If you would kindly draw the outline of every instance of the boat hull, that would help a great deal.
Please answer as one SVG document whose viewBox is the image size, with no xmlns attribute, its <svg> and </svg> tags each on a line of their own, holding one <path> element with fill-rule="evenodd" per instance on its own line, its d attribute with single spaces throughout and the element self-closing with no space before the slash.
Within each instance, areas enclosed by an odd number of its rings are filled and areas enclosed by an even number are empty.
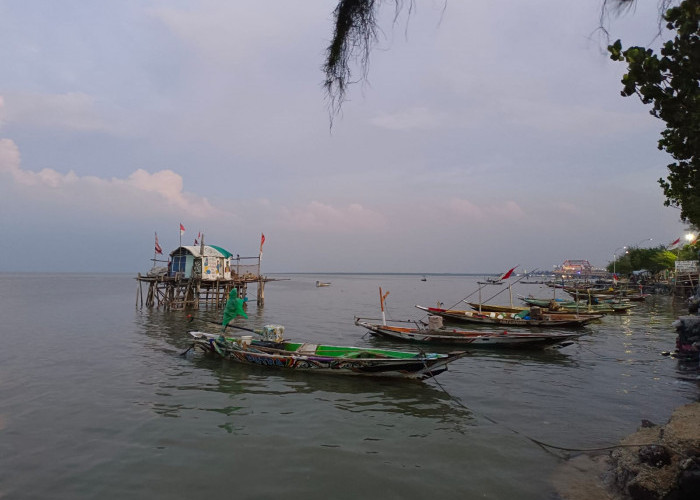
<svg viewBox="0 0 700 500">
<path fill-rule="evenodd" d="M 241 345 L 239 339 L 201 332 L 190 332 L 194 339 L 193 346 L 207 352 L 238 363 L 276 368 L 292 369 L 327 374 L 424 379 L 433 377 L 447 370 L 447 364 L 468 354 L 465 351 L 446 354 L 421 354 L 384 350 L 353 347 L 329 346 L 283 342 L 252 341 L 249 346 Z M 304 352 L 305 346 L 314 346 L 313 351 Z"/>
<path fill-rule="evenodd" d="M 485 324 L 495 325 L 535 327 L 578 327 L 583 326 L 595 320 L 600 319 L 603 315 L 588 314 L 584 316 L 580 316 L 575 314 L 553 314 L 541 313 L 542 319 L 524 319 L 508 313 L 501 314 L 493 312 L 485 313 L 480 313 L 476 311 L 450 310 L 420 306 L 416 305 L 417 308 L 425 311 L 431 314 L 440 316 L 449 321 L 464 323 Z"/>
<path fill-rule="evenodd" d="M 530 349 L 569 345 L 581 334 L 569 333 L 516 333 L 504 331 L 496 332 L 480 332 L 446 328 L 436 329 L 426 329 L 408 328 L 374 324 L 356 320 L 356 324 L 365 328 L 374 336 L 410 342 L 433 344 L 452 344 L 467 345 L 474 348 Z"/>
<path fill-rule="evenodd" d="M 524 297 L 520 299 L 531 306 L 536 306 L 546 308 L 550 314 L 559 311 L 574 314 L 592 314 L 625 313 L 637 306 L 631 303 L 613 302 L 604 302 L 597 304 L 584 304 L 573 301 L 558 301 L 542 299 L 537 299 L 529 297 Z"/>
</svg>

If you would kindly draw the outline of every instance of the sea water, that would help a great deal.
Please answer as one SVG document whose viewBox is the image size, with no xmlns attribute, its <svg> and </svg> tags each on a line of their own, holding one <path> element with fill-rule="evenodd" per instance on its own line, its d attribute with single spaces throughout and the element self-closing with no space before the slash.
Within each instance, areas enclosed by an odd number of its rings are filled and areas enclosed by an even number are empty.
<svg viewBox="0 0 700 500">
<path fill-rule="evenodd" d="M 567 454 L 537 446 L 536 441 L 574 450 L 609 446 L 636 429 L 643 418 L 663 424 L 675 407 L 698 399 L 697 373 L 661 352 L 673 350 L 676 335 L 671 321 L 688 310 L 682 300 L 653 295 L 630 313 L 610 315 L 584 329 L 585 335 L 565 349 L 541 351 L 473 351 L 435 379 L 422 382 L 322 375 L 235 364 L 189 352 L 189 329 L 217 328 L 202 321 L 220 321 L 221 310 L 199 310 L 188 323 L 187 313 L 136 308 L 138 281 L 127 275 L 0 274 L 0 499 L 87 499 L 266 498 L 527 499 L 557 498 L 550 478 Z M 447 352 L 457 347 L 435 348 L 372 338 L 352 322 L 355 316 L 380 318 L 379 287 L 388 292 L 385 315 L 391 319 L 426 320 L 417 305 L 467 308 L 461 300 L 479 301 L 476 276 L 392 275 L 288 275 L 266 285 L 264 307 L 256 307 L 254 285 L 249 291 L 248 320 L 235 320 L 242 326 L 285 325 L 285 338 L 297 341 Z M 481 301 L 506 304 L 519 295 L 554 296 L 550 287 L 517 283 L 510 289 L 492 285 L 481 290 Z M 315 287 L 316 280 L 332 283 L 329 287 Z"/>
</svg>

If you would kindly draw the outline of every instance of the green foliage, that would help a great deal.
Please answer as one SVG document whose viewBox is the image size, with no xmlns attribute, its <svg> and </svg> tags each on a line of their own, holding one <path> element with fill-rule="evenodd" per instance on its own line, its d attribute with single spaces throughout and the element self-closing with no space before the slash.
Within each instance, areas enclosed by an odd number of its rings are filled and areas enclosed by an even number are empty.
<svg viewBox="0 0 700 500">
<path fill-rule="evenodd" d="M 614 263 L 610 262 L 606 268 L 610 272 L 614 271 L 622 276 L 640 270 L 647 270 L 654 274 L 664 270 L 674 270 L 676 260 L 697 260 L 699 247 L 696 243 L 695 245 L 687 245 L 677 250 L 671 251 L 662 246 L 655 248 L 629 248 L 624 254 L 620 255 Z"/>
<path fill-rule="evenodd" d="M 672 251 L 664 250 L 650 256 L 650 261 L 648 269 L 653 273 L 656 273 L 662 270 L 669 269 L 673 269 L 675 265 L 677 258 L 676 254 L 672 253 Z"/>
<path fill-rule="evenodd" d="M 679 248 L 678 255 L 678 260 L 698 260 L 698 251 L 700 250 L 700 246 L 697 242 L 692 245 L 686 245 L 680 249 Z"/>
<path fill-rule="evenodd" d="M 633 271 L 642 270 L 647 270 L 654 273 L 667 269 L 673 269 L 677 258 L 676 254 L 661 246 L 656 248 L 629 248 L 626 253 L 618 257 L 616 261 L 608 264 L 607 269 L 610 272 L 616 272 L 622 275 L 629 274 Z"/>
<path fill-rule="evenodd" d="M 650 113 L 667 123 L 657 146 L 671 155 L 675 162 L 668 165 L 669 174 L 667 179 L 658 179 L 666 197 L 665 206 L 677 206 L 681 211 L 681 219 L 700 226 L 700 32 L 700 0 L 683 0 L 678 6 L 668 9 L 664 15 L 668 29 L 676 33 L 675 38 L 666 42 L 660 51 L 660 58 L 652 50 L 641 47 L 633 47 L 623 50 L 620 40 L 608 47 L 612 60 L 627 62 L 628 71 L 622 78 L 623 88 L 621 95 L 626 96 L 637 95 L 643 103 L 652 105 Z"/>
</svg>

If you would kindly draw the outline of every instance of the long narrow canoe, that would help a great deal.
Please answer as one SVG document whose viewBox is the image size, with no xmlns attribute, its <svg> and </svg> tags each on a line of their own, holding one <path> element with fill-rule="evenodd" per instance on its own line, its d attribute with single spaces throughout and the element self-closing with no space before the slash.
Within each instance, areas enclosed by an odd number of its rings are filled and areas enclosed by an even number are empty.
<svg viewBox="0 0 700 500">
<path fill-rule="evenodd" d="M 475 311 L 487 312 L 510 313 L 518 313 L 524 311 L 529 310 L 529 307 L 515 306 L 506 306 L 490 304 L 482 303 L 474 303 L 470 302 L 468 303 Z"/>
<path fill-rule="evenodd" d="M 588 296 L 594 297 L 602 300 L 609 299 L 620 299 L 620 298 L 632 301 L 644 301 L 649 295 L 636 290 L 628 289 L 595 288 L 562 287 L 565 291 L 575 298 L 583 299 Z"/>
<path fill-rule="evenodd" d="M 514 313 L 516 314 L 530 311 L 531 307 L 529 306 L 506 306 L 490 304 L 468 303 L 474 310 L 484 313 L 496 312 L 497 313 Z M 545 300 L 542 305 L 536 304 L 531 304 L 542 308 L 547 314 L 565 314 L 578 313 L 579 315 L 598 314 L 603 314 L 607 312 L 614 312 L 614 308 L 609 308 L 609 310 L 600 310 L 590 311 L 587 306 L 580 305 L 577 311 L 575 307 L 570 309 L 566 307 L 562 307 L 558 309 L 550 309 L 551 304 L 547 305 Z"/>
<path fill-rule="evenodd" d="M 523 314 L 488 312 L 479 313 L 478 311 L 435 308 L 416 305 L 415 307 L 434 315 L 440 316 L 449 321 L 469 323 L 517 326 L 550 327 L 576 327 L 583 326 L 604 316 L 596 314 L 577 315 L 579 314 L 551 314 L 541 311 L 537 317 L 524 318 L 519 316 Z"/>
<path fill-rule="evenodd" d="M 365 328 L 374 336 L 412 342 L 434 344 L 458 344 L 476 348 L 542 348 L 550 346 L 563 347 L 572 343 L 574 339 L 582 335 L 581 333 L 566 333 L 540 332 L 536 333 L 524 332 L 492 331 L 472 331 L 442 327 L 437 329 L 421 328 L 412 328 L 372 323 L 356 318 L 355 324 Z"/>
<path fill-rule="evenodd" d="M 383 377 L 394 377 L 414 379 L 426 379 L 446 371 L 449 363 L 467 355 L 466 351 L 459 351 L 446 354 L 430 353 L 420 353 L 370 348 L 326 345 L 283 341 L 277 342 L 247 339 L 243 337 L 224 337 L 220 335 L 196 331 L 192 331 L 193 347 L 235 362 L 266 367 L 305 370 L 316 373 L 321 373 Z"/>
<path fill-rule="evenodd" d="M 558 310 L 573 313 L 595 313 L 602 314 L 618 312 L 626 312 L 638 306 L 628 301 L 608 301 L 595 304 L 587 304 L 574 301 L 567 301 L 540 299 L 529 297 L 521 297 L 521 300 L 531 306 L 537 306 L 547 308 L 549 313 L 553 313 Z"/>
</svg>

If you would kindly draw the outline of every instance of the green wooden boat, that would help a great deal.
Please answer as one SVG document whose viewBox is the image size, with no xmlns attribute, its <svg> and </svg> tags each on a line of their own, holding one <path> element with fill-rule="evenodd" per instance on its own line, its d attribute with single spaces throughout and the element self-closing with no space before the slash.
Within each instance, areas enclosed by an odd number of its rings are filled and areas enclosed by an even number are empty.
<svg viewBox="0 0 700 500">
<path fill-rule="evenodd" d="M 401 351 L 360 347 L 324 345 L 312 343 L 290 342 L 267 335 L 262 330 L 263 340 L 254 339 L 250 336 L 232 337 L 192 330 L 193 347 L 228 360 L 246 364 L 277 368 L 304 370 L 316 373 L 321 373 L 416 379 L 426 379 L 446 371 L 449 363 L 467 355 L 466 351 L 459 351 L 446 354 Z"/>
</svg>

